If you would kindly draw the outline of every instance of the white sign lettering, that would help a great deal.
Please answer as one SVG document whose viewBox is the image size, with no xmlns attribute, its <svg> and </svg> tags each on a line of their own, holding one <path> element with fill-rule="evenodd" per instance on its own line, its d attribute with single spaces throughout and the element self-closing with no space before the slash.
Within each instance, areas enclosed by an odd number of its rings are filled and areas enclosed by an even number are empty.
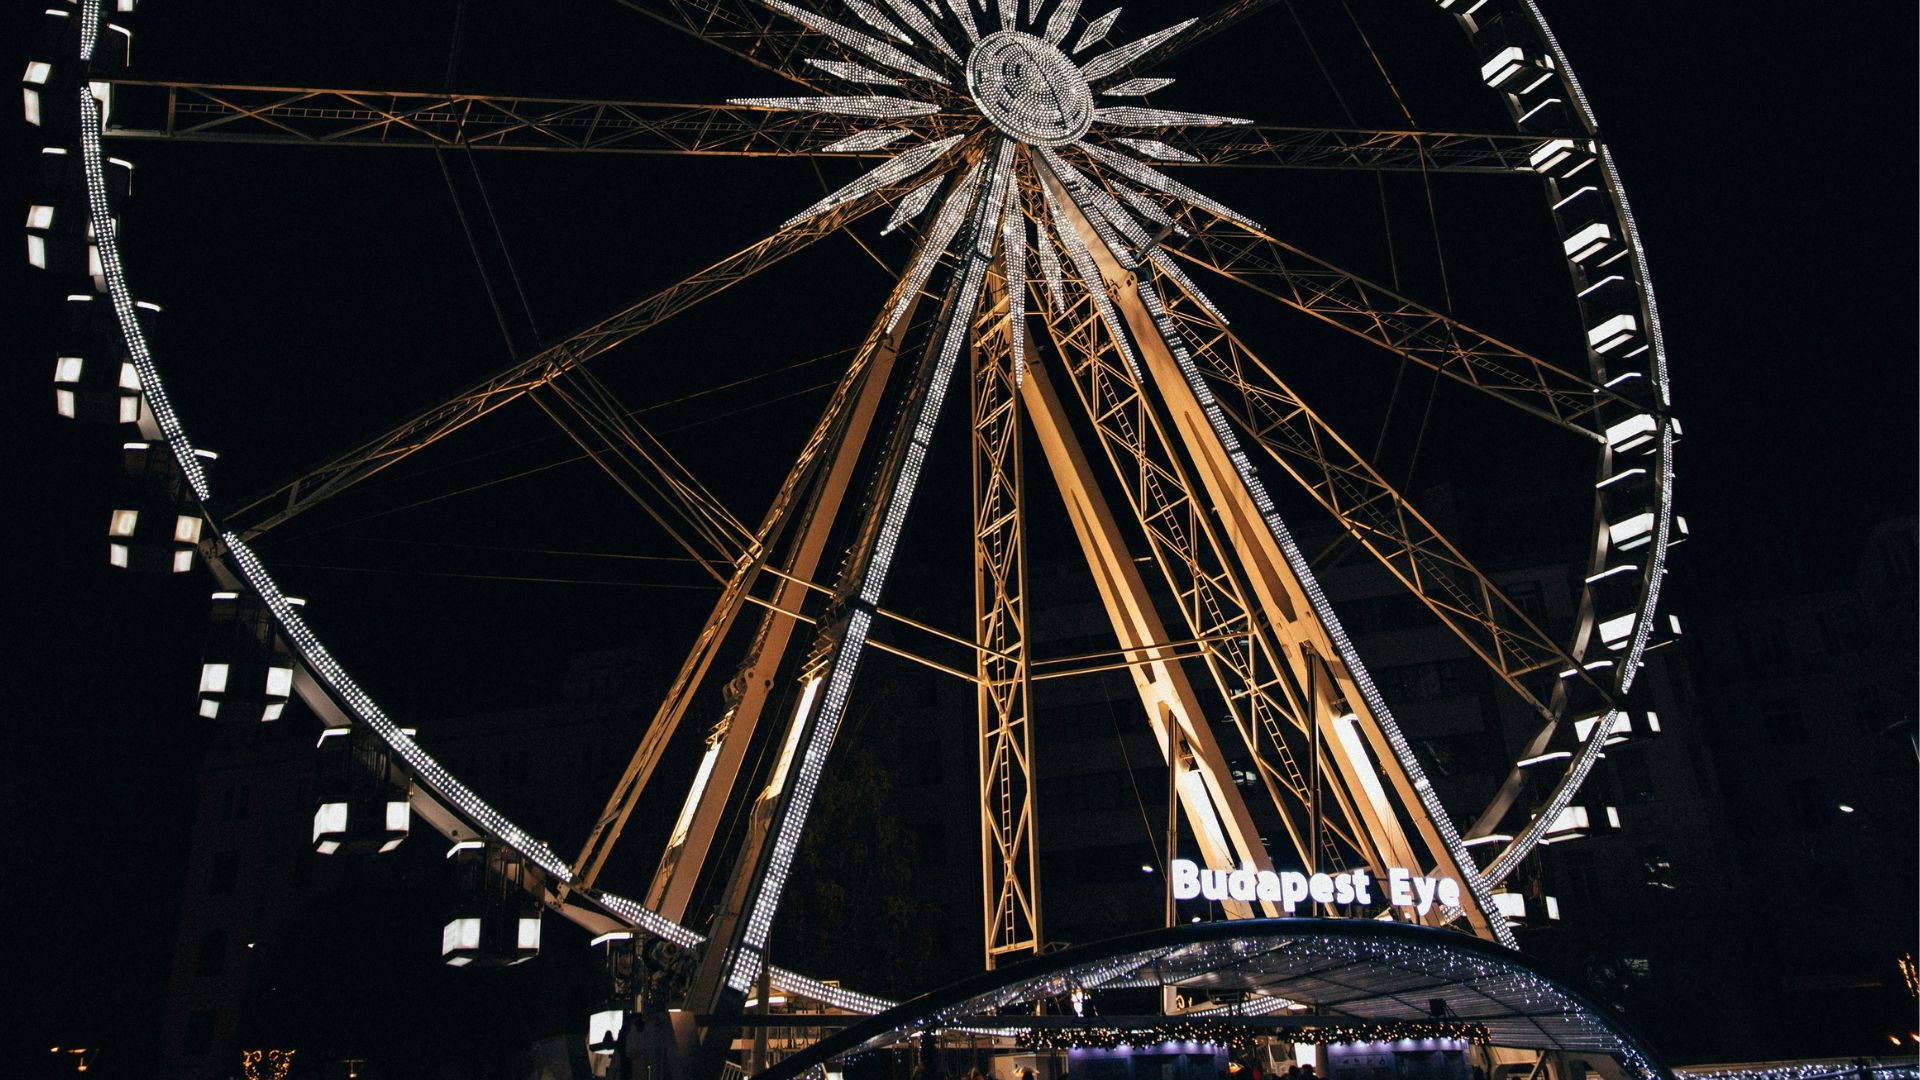
<svg viewBox="0 0 1920 1080">
<path fill-rule="evenodd" d="M 1256 871 L 1249 865 L 1229 870 L 1206 869 L 1187 859 L 1172 860 L 1171 888 L 1174 900 L 1194 899 L 1277 902 L 1288 915 L 1309 898 L 1316 904 L 1377 904 L 1373 888 L 1379 882 L 1363 869 L 1335 874 L 1317 873 L 1309 875 L 1294 871 Z M 1388 867 L 1383 901 L 1395 907 L 1411 908 L 1423 917 L 1437 905 L 1443 909 L 1460 905 L 1461 887 L 1456 878 L 1420 876 L 1402 867 Z"/>
</svg>

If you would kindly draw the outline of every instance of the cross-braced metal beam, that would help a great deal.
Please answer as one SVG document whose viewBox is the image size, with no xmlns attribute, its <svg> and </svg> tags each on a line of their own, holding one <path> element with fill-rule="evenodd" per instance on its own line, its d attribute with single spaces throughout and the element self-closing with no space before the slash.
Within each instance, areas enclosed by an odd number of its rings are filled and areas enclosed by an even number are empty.
<svg viewBox="0 0 1920 1080">
<path fill-rule="evenodd" d="M 988 293 L 993 299 L 974 320 L 971 410 L 973 536 L 979 783 L 985 963 L 989 969 L 1022 953 L 1037 952 L 1043 940 L 1030 699 L 1021 412 L 1013 336 L 1025 330 L 1013 322 L 1005 278 L 996 271 L 989 276 Z"/>
<path fill-rule="evenodd" d="M 116 79 L 116 120 L 104 133 L 111 138 L 284 145 L 650 155 L 783 157 L 813 154 L 862 128 L 855 118 L 829 113 L 742 106 L 346 88 L 317 88 Z M 1530 172 L 1529 155 L 1549 141 L 1546 137 L 1505 134 L 1257 125 L 1225 127 L 1173 127 L 1141 131 L 1204 166 L 1496 173 Z M 974 122 L 954 114 L 894 118 L 890 123 L 931 141 L 971 127 Z M 897 150 L 852 151 L 844 156 L 891 157 Z"/>
<path fill-rule="evenodd" d="M 1178 283 L 1156 271 L 1153 281 L 1201 370 L 1221 392 L 1221 403 L 1243 432 L 1299 482 L 1345 528 L 1538 714 L 1551 717 L 1549 681 L 1539 675 L 1581 668 L 1579 664 L 1505 596 L 1499 587 L 1415 508 L 1216 317 L 1182 291 Z"/>
<path fill-rule="evenodd" d="M 1168 634 L 1142 574 L 1101 489 L 1101 480 L 1081 445 L 1065 403 L 1052 383 L 1052 360 L 1033 355 L 1021 388 L 1026 411 L 1116 636 L 1128 661 L 1122 665 L 1130 676 L 1148 722 L 1170 770 L 1172 792 L 1208 865 L 1274 869 L 1269 851 L 1186 671 L 1183 661 L 1200 658 L 1191 642 L 1174 642 Z M 1229 898 L 1222 905 L 1229 918 L 1249 917 L 1255 910 L 1251 905 Z M 1281 915 L 1281 906 L 1267 899 L 1258 910 L 1269 917 Z M 1044 297 L 1035 290 L 1035 310 L 1045 311 Z"/>
<path fill-rule="evenodd" d="M 237 85 L 114 79 L 117 95 L 116 124 L 103 133 L 112 138 L 347 147 L 450 148 L 544 152 L 768 157 L 810 154 L 859 129 L 849 116 L 727 105 L 706 105 L 596 99 L 570 99 L 488 94 Z M 936 118 L 915 118 L 915 131 L 943 130 Z"/>
<path fill-rule="evenodd" d="M 1337 862 L 1373 858 L 1371 842 L 1352 815 L 1326 815 L 1316 825 L 1311 816 L 1314 765 L 1305 689 L 1250 593 L 1227 543 L 1218 533 L 1208 497 L 1182 458 L 1148 398 L 1132 356 L 1123 352 L 1126 328 L 1107 324 L 1094 298 L 1110 292 L 1102 270 L 1119 280 L 1121 272 L 1064 190 L 1056 187 L 1049 205 L 1061 209 L 1054 221 L 1064 245 L 1081 245 L 1091 256 L 1065 303 L 1039 307 L 1064 368 L 1062 373 L 1089 419 L 1133 518 L 1139 523 L 1190 636 L 1207 643 L 1202 650 L 1206 666 L 1269 797 L 1304 863 L 1320 853 Z"/>
<path fill-rule="evenodd" d="M 1611 390 L 1355 274 L 1241 224 L 1195 211 L 1182 214 L 1193 242 L 1173 249 L 1175 254 L 1437 372 L 1593 440 L 1605 439 L 1599 412 L 1605 404 L 1624 401 Z"/>
<path fill-rule="evenodd" d="M 1301 730 L 1311 737 L 1311 785 L 1299 793 L 1309 809 L 1312 832 L 1300 852 L 1308 866 L 1340 865 L 1340 848 L 1321 849 L 1318 840 L 1329 819 L 1319 793 L 1333 795 L 1356 835 L 1351 850 L 1371 866 L 1422 866 L 1462 881 L 1468 888 L 1460 910 L 1435 917 L 1440 922 L 1463 916 L 1476 933 L 1510 939 L 1458 837 L 1360 663 L 1245 455 L 1151 282 L 1141 280 L 1100 236 L 1057 179 L 1049 173 L 1042 176 L 1054 205 L 1068 208 L 1062 221 L 1094 255 L 1100 273 L 1081 275 L 1088 288 L 1108 294 L 1133 341 L 1142 375 L 1151 381 L 1169 430 L 1186 456 L 1231 555 L 1225 564 L 1245 581 L 1251 639 L 1272 642 L 1276 672 L 1290 691 Z M 1228 695 L 1252 696 L 1247 689 L 1228 683 Z"/>
</svg>

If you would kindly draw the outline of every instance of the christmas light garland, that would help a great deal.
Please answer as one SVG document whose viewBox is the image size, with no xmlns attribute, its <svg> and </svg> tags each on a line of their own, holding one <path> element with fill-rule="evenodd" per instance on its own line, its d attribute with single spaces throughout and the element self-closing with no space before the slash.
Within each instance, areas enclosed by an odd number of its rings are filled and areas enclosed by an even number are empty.
<svg viewBox="0 0 1920 1080">
<path fill-rule="evenodd" d="M 1028 1029 L 1015 1036 L 1016 1045 L 1029 1049 L 1111 1049 L 1188 1042 L 1225 1046 L 1237 1051 L 1249 1049 L 1259 1037 L 1270 1036 L 1297 1043 L 1315 1044 L 1389 1042 L 1404 1040 L 1456 1040 L 1483 1046 L 1491 1042 L 1488 1027 L 1478 1022 L 1415 1020 L 1357 1023 L 1340 1021 L 1312 1022 L 1296 1028 L 1277 1029 L 1206 1019 L 1202 1020 L 1177 1020 L 1141 1028 L 1087 1027 Z"/>
</svg>

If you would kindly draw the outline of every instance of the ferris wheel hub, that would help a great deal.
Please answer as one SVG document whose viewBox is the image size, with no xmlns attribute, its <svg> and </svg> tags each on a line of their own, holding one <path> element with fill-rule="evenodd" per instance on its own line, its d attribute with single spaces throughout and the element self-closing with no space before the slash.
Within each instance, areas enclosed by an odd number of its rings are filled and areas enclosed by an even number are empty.
<svg viewBox="0 0 1920 1080">
<path fill-rule="evenodd" d="M 981 112 L 996 128 L 1020 142 L 1055 147 L 1075 141 L 1088 131 L 1093 121 L 1093 92 L 1077 66 L 1056 46 L 1042 38 L 1021 31 L 999 31 L 983 38 L 967 59 L 967 86 Z"/>
</svg>

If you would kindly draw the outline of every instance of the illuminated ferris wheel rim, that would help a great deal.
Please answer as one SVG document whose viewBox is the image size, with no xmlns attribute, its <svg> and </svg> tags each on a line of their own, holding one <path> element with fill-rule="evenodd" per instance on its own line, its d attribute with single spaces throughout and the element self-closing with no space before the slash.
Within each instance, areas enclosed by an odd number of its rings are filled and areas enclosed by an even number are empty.
<svg viewBox="0 0 1920 1080">
<path fill-rule="evenodd" d="M 264 600 L 305 665 L 299 689 L 328 723 L 358 721 L 379 735 L 412 770 L 424 789 L 416 798 L 439 800 L 434 811 L 422 815 L 439 827 L 457 820 L 502 841 L 563 884 L 572 877 L 569 864 L 480 799 L 394 723 L 331 655 L 247 544 L 215 525 L 224 547 L 209 560 L 225 585 L 242 582 Z M 1614 665 L 1616 689 L 1629 688 L 1651 634 L 1671 522 L 1671 449 L 1675 432 L 1664 411 L 1667 395 L 1665 354 L 1638 235 L 1605 145 L 1592 141 L 1600 171 L 1619 214 L 1618 227 L 1634 269 L 1651 351 L 1645 375 L 1659 398 L 1647 436 L 1655 440 L 1656 501 L 1638 615 L 1623 661 Z M 190 442 L 169 402 L 133 307 L 111 229 L 99 235 L 102 271 L 158 434 L 188 479 L 208 520 L 206 479 Z M 101 146 L 101 118 L 89 90 L 83 87 L 80 140 L 92 214 L 97 220 L 110 217 Z M 698 944 L 701 935 L 659 917 L 629 899 L 597 892 L 591 897 L 613 916 L 682 945 Z M 1564 778 L 1537 821 L 1540 829 L 1567 806 L 1606 739 L 1596 735 L 1571 759 Z M 775 971 L 775 985 L 847 1008 L 870 1012 L 881 1000 L 837 990 L 789 972 Z M 1525 2 L 1545 48 L 1570 89 L 1585 128 L 1593 130 L 1592 114 L 1536 7 Z M 82 61 L 88 60 L 100 21 L 100 0 L 82 0 Z M 1046 142 L 1054 133 L 1021 128 L 1036 143 Z M 1579 633 L 1584 637 L 1593 629 L 1589 618 Z M 1030 116 L 1008 122 L 1030 125 Z"/>
</svg>

